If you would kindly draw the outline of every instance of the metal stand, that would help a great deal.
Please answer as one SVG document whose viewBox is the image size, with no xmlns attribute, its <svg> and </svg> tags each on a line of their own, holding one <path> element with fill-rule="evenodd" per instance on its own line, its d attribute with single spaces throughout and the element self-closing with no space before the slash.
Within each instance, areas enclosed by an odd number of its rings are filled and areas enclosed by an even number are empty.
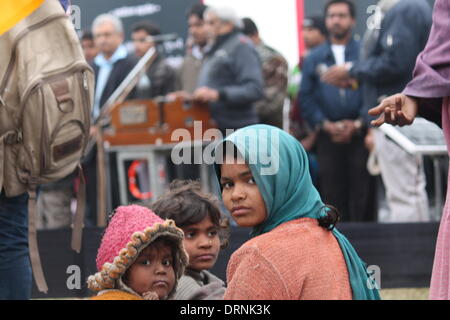
<svg viewBox="0 0 450 320">
<path fill-rule="evenodd" d="M 135 160 L 145 160 L 148 164 L 148 178 L 150 182 L 150 189 L 153 195 L 151 201 L 153 201 L 166 192 L 164 179 L 159 176 L 158 165 L 169 157 L 173 150 L 186 149 L 191 148 L 195 155 L 195 164 L 200 164 L 200 181 L 202 188 L 205 192 L 211 192 L 212 188 L 211 186 L 209 166 L 201 159 L 196 155 L 201 155 L 204 147 L 210 144 L 210 142 L 195 141 L 189 142 L 155 145 L 140 145 L 118 146 L 105 146 L 105 152 L 107 156 L 111 153 L 115 153 L 117 161 L 117 171 L 119 184 L 120 204 L 125 205 L 129 204 L 127 188 L 128 184 L 127 174 L 125 170 L 125 165 L 126 161 Z M 110 191 L 107 198 L 107 209 L 112 209 Z M 106 163 L 107 180 L 110 181 L 110 176 L 109 163 Z"/>
</svg>

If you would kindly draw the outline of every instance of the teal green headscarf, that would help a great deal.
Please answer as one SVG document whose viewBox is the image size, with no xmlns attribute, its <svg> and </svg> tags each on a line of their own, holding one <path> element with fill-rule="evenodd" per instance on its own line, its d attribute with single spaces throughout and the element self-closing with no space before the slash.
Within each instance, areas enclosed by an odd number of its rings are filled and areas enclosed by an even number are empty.
<svg viewBox="0 0 450 320">
<path fill-rule="evenodd" d="M 255 181 L 265 202 L 268 215 L 267 219 L 260 225 L 254 227 L 251 235 L 256 236 L 270 231 L 285 222 L 305 217 L 317 219 L 326 215 L 326 208 L 311 180 L 306 152 L 298 141 L 287 133 L 275 127 L 264 125 L 254 125 L 246 127 L 235 132 L 226 138 L 216 148 L 216 162 L 215 167 L 217 175 L 220 182 L 220 164 L 223 158 L 222 148 L 227 142 L 231 142 L 236 148 L 249 166 Z M 370 278 L 366 268 L 366 264 L 362 261 L 346 237 L 335 228 L 332 231 L 339 243 L 347 265 L 354 300 L 376 300 L 380 299 L 378 291 Z"/>
</svg>

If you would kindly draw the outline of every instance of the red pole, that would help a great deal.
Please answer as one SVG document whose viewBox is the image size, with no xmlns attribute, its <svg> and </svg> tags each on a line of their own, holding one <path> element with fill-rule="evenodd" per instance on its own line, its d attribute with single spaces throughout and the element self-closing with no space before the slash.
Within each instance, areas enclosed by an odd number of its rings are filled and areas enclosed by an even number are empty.
<svg viewBox="0 0 450 320">
<path fill-rule="evenodd" d="M 299 58 L 301 57 L 305 49 L 305 47 L 303 39 L 303 31 L 304 11 L 304 0 L 296 0 L 297 18 L 298 41 L 298 48 Z"/>
</svg>

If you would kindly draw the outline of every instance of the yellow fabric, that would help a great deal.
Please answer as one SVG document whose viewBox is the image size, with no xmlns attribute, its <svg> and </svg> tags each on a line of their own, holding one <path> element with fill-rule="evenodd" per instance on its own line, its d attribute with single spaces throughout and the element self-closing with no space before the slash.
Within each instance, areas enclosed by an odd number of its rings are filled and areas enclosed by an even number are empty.
<svg viewBox="0 0 450 320">
<path fill-rule="evenodd" d="M 132 294 L 123 291 L 115 290 L 109 290 L 101 294 L 90 298 L 90 300 L 143 300 L 142 298 Z"/>
<path fill-rule="evenodd" d="M 21 20 L 26 17 L 39 7 L 45 0 L 15 0 L 11 1 L 0 1 L 0 35 L 7 31 L 11 28 Z"/>
</svg>

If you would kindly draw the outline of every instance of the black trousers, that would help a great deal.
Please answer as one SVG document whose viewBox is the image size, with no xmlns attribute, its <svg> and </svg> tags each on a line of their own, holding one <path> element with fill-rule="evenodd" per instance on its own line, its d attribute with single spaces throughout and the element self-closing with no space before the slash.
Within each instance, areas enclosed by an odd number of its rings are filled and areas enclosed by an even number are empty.
<svg viewBox="0 0 450 320">
<path fill-rule="evenodd" d="M 322 199 L 324 203 L 335 207 L 340 211 L 341 221 L 363 222 L 376 221 L 377 216 L 376 193 L 376 180 L 368 172 L 366 166 L 369 153 L 364 144 L 365 132 L 358 133 L 353 138 L 349 144 L 342 144 L 334 143 L 326 132 L 319 132 L 317 143 L 317 157 L 319 168 L 319 181 Z"/>
</svg>

